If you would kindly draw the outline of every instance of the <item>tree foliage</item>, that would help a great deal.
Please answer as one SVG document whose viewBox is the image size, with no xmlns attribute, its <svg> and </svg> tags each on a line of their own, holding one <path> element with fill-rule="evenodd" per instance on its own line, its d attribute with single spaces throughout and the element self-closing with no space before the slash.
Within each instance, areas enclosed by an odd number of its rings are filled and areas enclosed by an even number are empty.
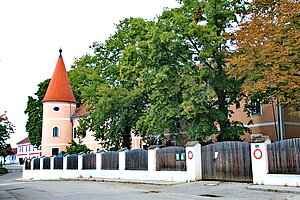
<svg viewBox="0 0 300 200">
<path fill-rule="evenodd" d="M 181 7 L 167 10 L 155 20 L 149 21 L 137 18 L 131 18 L 121 21 L 117 26 L 117 31 L 103 43 L 93 43 L 94 55 L 86 55 L 78 59 L 75 63 L 74 68 L 70 74 L 72 84 L 79 85 L 78 89 L 82 93 L 82 97 L 91 107 L 92 113 L 87 119 L 90 129 L 96 132 L 95 136 L 111 146 L 118 146 L 129 147 L 130 132 L 135 131 L 143 136 L 161 134 L 167 130 L 172 133 L 178 133 L 186 130 L 193 139 L 203 140 L 212 134 L 217 134 L 219 140 L 236 140 L 243 134 L 245 129 L 240 122 L 233 122 L 229 120 L 231 112 L 228 106 L 238 104 L 241 96 L 240 87 L 242 81 L 227 76 L 225 59 L 228 52 L 228 29 L 233 28 L 233 23 L 237 21 L 237 16 L 245 12 L 246 8 L 243 1 L 212 0 L 206 1 L 184 0 Z"/>
<path fill-rule="evenodd" d="M 243 87 L 244 92 L 248 94 L 250 98 L 254 96 L 260 96 L 267 102 L 276 98 L 283 105 L 289 107 L 294 115 L 299 115 L 300 95 L 300 29 L 300 2 L 297 0 L 254 0 L 251 5 L 252 11 L 252 15 L 241 24 L 240 28 L 233 37 L 236 42 L 236 50 L 228 60 L 231 64 L 228 68 L 230 74 L 234 77 L 245 80 Z"/>
<path fill-rule="evenodd" d="M 72 154 L 87 153 L 91 152 L 92 151 L 88 148 L 87 147 L 87 146 L 81 143 L 82 142 L 77 143 L 73 140 L 69 143 L 70 145 L 68 148 L 67 146 L 66 153 L 70 155 Z"/>
<path fill-rule="evenodd" d="M 228 1 L 224 0 L 198 1 L 185 0 L 181 7 L 164 11 L 150 31 L 146 39 L 128 47 L 123 52 L 121 69 L 125 79 L 132 79 L 138 77 L 140 86 L 144 88 L 149 94 L 150 104 L 149 109 L 144 111 L 144 114 L 137 123 L 142 135 L 162 133 L 167 129 L 172 133 L 186 130 L 193 139 L 203 140 L 212 134 L 218 134 L 218 140 L 238 140 L 240 135 L 244 134 L 245 129 L 240 122 L 233 122 L 229 120 L 230 114 L 229 106 L 235 103 L 238 104 L 240 99 L 240 81 L 228 77 L 225 68 L 225 60 L 228 50 L 227 29 L 233 28 L 233 24 L 237 19 L 238 13 L 244 13 L 246 9 L 243 1 Z"/>
<path fill-rule="evenodd" d="M 10 134 L 13 133 L 14 133 L 14 128 L 13 124 L 9 121 L 7 116 L 5 115 L 7 114 L 3 114 L 1 115 L 0 116 L 0 156 L 4 156 L 4 157 L 9 154 L 10 145 L 5 142 L 6 140 L 10 138 Z"/>
<path fill-rule="evenodd" d="M 135 124 L 141 115 L 145 105 L 146 93 L 137 87 L 137 81 L 124 81 L 120 75 L 120 58 L 125 48 L 136 43 L 139 39 L 144 36 L 143 29 L 146 29 L 146 22 L 141 19 L 130 18 L 125 20 L 118 24 L 116 33 L 110 37 L 103 43 L 94 43 L 92 47 L 94 50 L 95 55 L 86 55 L 76 60 L 74 68 L 70 73 L 70 78 L 72 85 L 77 85 L 79 91 L 84 102 L 90 106 L 91 114 L 85 118 L 85 124 L 88 124 L 90 130 L 94 131 L 96 138 L 101 140 L 106 148 L 116 148 L 125 147 L 130 148 L 131 143 L 130 139 L 131 135 L 136 129 Z M 139 34 L 134 34 L 131 30 L 135 28 L 130 26 L 135 23 L 140 29 Z"/>
<path fill-rule="evenodd" d="M 51 79 L 48 79 L 38 84 L 38 89 L 36 93 L 35 92 L 36 97 L 30 96 L 28 96 L 27 106 L 25 111 L 23 112 L 28 115 L 28 118 L 26 124 L 26 130 L 28 133 L 31 143 L 37 147 L 41 145 L 42 131 L 43 112 L 43 108 L 42 101 L 47 90 L 50 80 Z"/>
</svg>

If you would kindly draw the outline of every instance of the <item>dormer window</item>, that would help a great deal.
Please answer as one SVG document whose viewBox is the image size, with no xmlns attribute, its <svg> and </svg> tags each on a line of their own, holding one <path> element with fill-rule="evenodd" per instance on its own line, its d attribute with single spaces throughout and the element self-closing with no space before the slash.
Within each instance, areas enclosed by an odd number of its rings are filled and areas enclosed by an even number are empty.
<svg viewBox="0 0 300 200">
<path fill-rule="evenodd" d="M 57 112 L 58 111 L 61 109 L 58 107 L 54 107 L 53 110 Z"/>
</svg>

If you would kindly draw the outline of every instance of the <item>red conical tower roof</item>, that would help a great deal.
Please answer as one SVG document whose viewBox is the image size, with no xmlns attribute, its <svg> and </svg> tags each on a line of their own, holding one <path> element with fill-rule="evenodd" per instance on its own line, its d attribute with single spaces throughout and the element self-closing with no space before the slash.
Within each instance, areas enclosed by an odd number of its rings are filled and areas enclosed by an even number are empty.
<svg viewBox="0 0 300 200">
<path fill-rule="evenodd" d="M 70 86 L 67 73 L 66 70 L 63 59 L 61 54 L 62 50 L 60 48 L 60 54 L 52 77 L 43 100 L 43 102 L 52 101 L 59 101 L 76 103 L 76 100 Z"/>
</svg>

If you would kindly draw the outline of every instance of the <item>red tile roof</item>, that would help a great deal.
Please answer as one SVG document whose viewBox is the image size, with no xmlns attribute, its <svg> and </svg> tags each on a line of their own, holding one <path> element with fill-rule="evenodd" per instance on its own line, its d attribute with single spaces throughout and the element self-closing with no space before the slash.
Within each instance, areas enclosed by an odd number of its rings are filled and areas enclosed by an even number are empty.
<svg viewBox="0 0 300 200">
<path fill-rule="evenodd" d="M 17 152 L 17 148 L 12 148 L 11 151 L 12 154 L 16 154 Z"/>
<path fill-rule="evenodd" d="M 52 101 L 59 101 L 76 103 L 76 100 L 70 86 L 67 73 L 66 70 L 62 56 L 60 54 L 52 77 L 46 92 L 43 102 Z M 60 52 L 61 54 L 61 49 Z"/>
<path fill-rule="evenodd" d="M 76 110 L 74 115 L 72 116 L 74 117 L 78 117 L 86 115 L 90 113 L 90 111 L 87 111 L 88 107 L 85 103 L 84 105 L 81 106 Z"/>
<path fill-rule="evenodd" d="M 29 137 L 26 137 L 26 138 L 17 143 L 17 145 L 26 143 L 30 143 Z"/>
</svg>

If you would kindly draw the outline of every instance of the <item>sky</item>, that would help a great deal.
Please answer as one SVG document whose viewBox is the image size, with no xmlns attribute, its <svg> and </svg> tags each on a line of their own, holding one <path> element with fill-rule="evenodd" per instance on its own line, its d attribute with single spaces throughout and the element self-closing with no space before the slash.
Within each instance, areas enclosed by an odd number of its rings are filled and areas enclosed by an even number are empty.
<svg viewBox="0 0 300 200">
<path fill-rule="evenodd" d="M 27 103 L 28 96 L 33 96 L 37 89 L 37 85 L 46 79 L 51 78 L 53 72 L 59 55 L 59 49 L 62 48 L 62 53 L 67 70 L 69 70 L 75 58 L 92 52 L 89 46 L 96 42 L 104 42 L 115 30 L 115 24 L 127 17 L 141 17 L 150 20 L 162 12 L 165 7 L 173 8 L 178 6 L 177 0 L 70 0 L 0 0 L 0 79 L 1 83 L 0 90 L 0 115 L 6 112 L 9 119 L 15 126 L 15 131 L 8 142 L 14 147 L 16 147 L 16 143 L 28 136 L 25 128 L 27 117 L 24 113 Z"/>
</svg>

